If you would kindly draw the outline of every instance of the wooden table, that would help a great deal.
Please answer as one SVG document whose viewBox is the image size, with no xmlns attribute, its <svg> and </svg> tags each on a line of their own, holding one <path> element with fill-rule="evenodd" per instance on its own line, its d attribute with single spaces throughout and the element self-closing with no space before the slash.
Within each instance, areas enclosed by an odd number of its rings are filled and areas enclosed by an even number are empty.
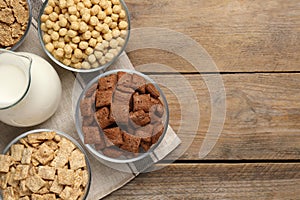
<svg viewBox="0 0 300 200">
<path fill-rule="evenodd" d="M 140 65 L 155 62 L 168 65 L 181 72 L 192 85 L 200 102 L 199 108 L 201 112 L 200 125 L 194 142 L 181 158 L 170 165 L 158 171 L 141 175 L 121 189 L 111 194 L 107 199 L 125 198 L 130 199 L 181 199 L 185 198 L 198 199 L 300 199 L 300 70 L 300 2 L 296 0 L 268 0 L 264 1 L 230 0 L 183 0 L 125 0 L 130 11 L 131 15 L 132 28 L 151 27 L 158 27 L 171 29 L 184 34 L 195 40 L 205 48 L 214 60 L 221 73 L 226 91 L 226 119 L 223 131 L 216 145 L 210 154 L 204 159 L 199 159 L 199 150 L 208 127 L 210 114 L 207 89 L 201 80 L 200 76 L 189 63 L 175 55 L 163 51 L 150 49 L 134 51 L 128 54 L 130 59 L 134 65 Z M 180 113 L 177 100 L 167 93 L 170 106 L 171 119 L 170 123 L 176 131 L 180 118 Z M 161 77 L 170 75 L 166 73 Z"/>
<path fill-rule="evenodd" d="M 226 91 L 226 117 L 223 130 L 213 150 L 203 159 L 199 159 L 199 150 L 209 126 L 211 111 L 211 107 L 209 93 L 201 75 L 187 62 L 181 58 L 171 53 L 155 49 L 145 49 L 127 53 L 134 66 L 155 62 L 170 66 L 179 72 L 190 82 L 199 100 L 200 122 L 198 130 L 193 142 L 189 148 L 180 158 L 170 165 L 160 163 L 164 168 L 158 171 L 142 174 L 125 186 L 107 197 L 106 199 L 284 199 L 300 199 L 300 65 L 300 4 L 298 0 L 268 0 L 264 1 L 256 0 L 252 1 L 242 0 L 151 0 L 125 0 L 130 11 L 131 15 L 132 28 L 151 27 L 168 28 L 184 34 L 192 38 L 204 47 L 214 60 L 220 72 L 206 72 L 205 76 L 221 75 Z M 170 124 L 176 132 L 179 128 L 181 111 L 177 100 L 170 91 L 165 90 L 169 102 L 170 112 Z M 60 76 L 70 88 L 64 88 L 64 98 L 71 96 L 74 76 L 65 70 L 58 69 Z M 28 129 L 16 129 L 0 123 L 0 129 L 21 132 Z M 162 78 L 173 76 L 175 81 L 177 76 L 166 71 L 159 74 Z M 57 124 L 63 132 L 66 128 L 62 124 Z M 184 137 L 189 138 L 189 130 Z M 37 10 L 34 10 L 34 16 L 37 16 Z M 70 104 L 64 104 L 68 109 Z"/>
</svg>

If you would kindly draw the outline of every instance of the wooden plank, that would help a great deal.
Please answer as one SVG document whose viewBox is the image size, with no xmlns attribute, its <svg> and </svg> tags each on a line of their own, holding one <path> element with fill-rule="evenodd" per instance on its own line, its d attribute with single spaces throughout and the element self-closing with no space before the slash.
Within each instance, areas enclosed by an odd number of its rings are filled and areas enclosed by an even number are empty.
<svg viewBox="0 0 300 200">
<path fill-rule="evenodd" d="M 299 199 L 300 193 L 300 163 L 295 164 L 284 163 L 280 164 L 176 164 L 166 167 L 159 171 L 143 174 L 119 190 L 113 193 L 105 199 L 203 199 L 207 200 L 218 199 L 229 199 L 233 200 L 248 199 L 266 200 L 281 199 L 285 199 L 294 200 Z"/>
<path fill-rule="evenodd" d="M 187 120 L 183 121 L 181 119 L 183 111 L 187 115 L 195 111 L 189 109 L 195 101 L 191 98 L 182 84 L 178 83 L 179 75 L 151 75 L 152 78 L 159 79 L 168 84 L 168 88 L 162 87 L 167 97 L 170 110 L 170 124 L 182 140 L 182 143 L 173 155 L 177 157 L 180 153 L 185 152 L 180 159 L 192 160 L 198 160 L 200 148 L 205 137 L 209 137 L 208 141 L 216 144 L 212 151 L 205 159 L 237 160 L 242 159 L 299 159 L 300 153 L 300 87 L 300 73 L 288 74 L 232 74 L 222 75 L 226 92 L 226 116 L 223 130 L 219 138 L 211 137 L 206 133 L 211 119 L 211 106 L 209 92 L 201 75 L 184 75 L 184 77 L 191 85 L 198 99 L 200 114 L 200 123 L 196 137 L 194 139 L 194 133 L 187 125 Z M 184 101 L 181 105 L 175 96 L 170 90 L 176 88 L 183 96 Z M 202 75 L 207 79 L 216 75 Z M 184 125 L 179 129 L 181 121 Z M 196 121 L 192 117 L 190 121 Z M 194 141 L 191 145 L 189 144 L 193 139 Z"/>
<path fill-rule="evenodd" d="M 264 1 L 256 0 L 252 1 L 220 0 L 211 1 L 203 0 L 190 0 L 186 1 L 178 0 L 155 0 L 151 1 L 143 0 L 138 1 L 134 0 L 125 0 L 128 6 L 131 16 L 132 28 L 153 27 L 168 28 L 189 36 L 203 46 L 213 58 L 221 72 L 246 72 L 269 71 L 299 71 L 300 31 L 300 5 L 298 0 L 268 0 Z M 151 49 L 149 50 L 140 50 L 130 53 L 129 56 L 134 65 L 156 62 L 175 66 L 176 70 L 184 72 L 196 71 L 179 57 L 166 52 Z M 167 35 L 161 37 L 157 34 L 153 34 L 153 39 L 165 39 Z"/>
</svg>

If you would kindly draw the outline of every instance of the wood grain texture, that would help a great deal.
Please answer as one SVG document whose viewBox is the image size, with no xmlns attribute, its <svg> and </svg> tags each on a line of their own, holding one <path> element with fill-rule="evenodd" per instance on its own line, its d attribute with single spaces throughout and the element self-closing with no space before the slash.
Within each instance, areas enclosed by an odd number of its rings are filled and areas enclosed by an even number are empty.
<svg viewBox="0 0 300 200">
<path fill-rule="evenodd" d="M 205 159 L 237 160 L 252 159 L 284 160 L 289 159 L 300 159 L 300 87 L 300 74 L 288 74 L 236 74 L 222 75 L 226 92 L 226 117 L 224 127 L 219 139 L 211 137 L 209 141 L 216 144 L 212 151 Z M 198 132 L 194 139 L 194 133 L 181 121 L 182 112 L 194 112 L 190 110 L 183 111 L 179 102 L 174 94 L 166 88 L 162 87 L 167 97 L 170 110 L 170 124 L 177 133 L 183 142 L 179 148 L 172 154 L 175 156 L 185 151 L 181 159 L 192 160 L 199 160 L 199 151 L 204 138 L 210 135 L 206 133 L 211 117 L 211 108 L 209 92 L 203 79 L 200 75 L 185 75 L 184 78 L 189 81 L 198 99 L 200 112 L 200 122 Z M 185 89 L 182 85 L 178 83 L 176 75 L 150 75 L 154 78 L 160 78 L 166 80 L 171 88 L 177 87 L 183 93 Z M 192 103 L 196 100 L 190 99 L 190 95 L 186 95 L 184 103 Z M 193 138 L 194 140 L 191 146 L 186 146 Z M 216 75 L 203 75 L 207 78 Z M 180 125 L 183 130 L 178 132 Z"/>
<path fill-rule="evenodd" d="M 215 61 L 221 72 L 293 71 L 299 71 L 300 61 L 299 57 L 300 47 L 300 4 L 298 0 L 271 0 L 263 1 L 257 0 L 253 1 L 235 0 L 217 0 L 213 1 L 201 0 L 191 0 L 187 1 L 177 0 L 155 0 L 151 1 L 143 0 L 138 1 L 134 0 L 126 0 L 131 16 L 132 28 L 153 27 L 160 27 L 174 30 L 189 36 L 205 48 Z M 196 71 L 181 59 L 167 52 L 149 49 L 136 51 L 129 54 L 131 61 L 136 65 L 153 62 L 154 61 L 172 66 L 179 71 L 186 72 Z M 159 35 L 153 35 L 154 39 L 160 37 Z"/>
<path fill-rule="evenodd" d="M 299 199 L 300 193 L 300 164 L 284 164 L 176 164 L 166 167 L 158 172 L 143 174 L 127 185 L 104 199 L 185 199 L 214 200 L 219 199 L 242 200 L 251 199 L 264 200 L 285 199 L 294 200 Z"/>
</svg>

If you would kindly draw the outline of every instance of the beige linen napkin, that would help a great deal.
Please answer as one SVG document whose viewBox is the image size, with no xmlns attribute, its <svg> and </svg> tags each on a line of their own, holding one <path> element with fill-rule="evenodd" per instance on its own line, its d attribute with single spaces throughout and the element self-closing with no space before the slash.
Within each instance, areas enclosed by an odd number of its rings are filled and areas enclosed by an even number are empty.
<svg viewBox="0 0 300 200">
<path fill-rule="evenodd" d="M 17 128 L 8 126 L 0 122 L 0 151 L 2 151 L 5 147 L 13 138 L 26 131 L 39 128 L 48 128 L 62 131 L 70 135 L 79 141 L 80 141 L 74 123 L 74 102 L 72 102 L 74 84 L 76 79 L 74 74 L 57 66 L 47 58 L 39 42 L 37 30 L 37 24 L 34 19 L 29 33 L 24 43 L 19 48 L 17 51 L 22 52 L 30 52 L 41 56 L 49 61 L 55 68 L 59 75 L 62 82 L 63 91 L 62 100 L 58 109 L 54 116 L 44 123 L 35 127 L 25 128 Z M 175 149 L 181 142 L 180 140 L 170 126 L 169 126 L 165 137 L 159 146 L 154 152 L 154 153 L 140 161 L 129 164 L 124 164 L 117 166 L 129 172 L 129 173 L 117 170 L 116 169 L 111 163 L 106 165 L 100 162 L 88 153 L 92 171 L 92 181 L 90 191 L 87 199 L 91 200 L 100 199 L 116 190 L 126 184 L 141 172 L 143 171 L 158 161 L 162 159 Z M 125 68 L 134 69 L 127 56 L 124 52 L 115 64 L 110 68 Z M 112 168 L 108 166 L 113 166 Z"/>
</svg>

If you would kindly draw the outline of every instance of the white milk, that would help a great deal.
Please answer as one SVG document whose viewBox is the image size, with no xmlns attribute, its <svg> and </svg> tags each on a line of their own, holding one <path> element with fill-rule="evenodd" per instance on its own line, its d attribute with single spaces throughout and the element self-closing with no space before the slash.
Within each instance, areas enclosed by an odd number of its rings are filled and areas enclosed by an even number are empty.
<svg viewBox="0 0 300 200">
<path fill-rule="evenodd" d="M 32 58 L 31 77 L 29 88 L 27 92 L 28 80 L 28 70 L 25 70 L 17 65 L 12 64 L 6 65 L 7 61 L 0 57 L 0 108 L 8 104 L 16 102 L 19 99 L 25 94 L 23 99 L 15 105 L 8 109 L 0 110 L 0 121 L 13 126 L 24 127 L 36 125 L 43 122 L 53 115 L 58 107 L 60 101 L 62 89 L 60 80 L 55 70 L 47 61 L 40 57 L 29 53 L 21 53 Z"/>
<path fill-rule="evenodd" d="M 27 80 L 26 75 L 23 70 L 18 67 L 19 66 L 10 65 L 6 65 L 2 63 L 0 63 L 0 107 L 6 107 L 13 104 L 19 100 L 25 92 L 27 87 Z"/>
</svg>

